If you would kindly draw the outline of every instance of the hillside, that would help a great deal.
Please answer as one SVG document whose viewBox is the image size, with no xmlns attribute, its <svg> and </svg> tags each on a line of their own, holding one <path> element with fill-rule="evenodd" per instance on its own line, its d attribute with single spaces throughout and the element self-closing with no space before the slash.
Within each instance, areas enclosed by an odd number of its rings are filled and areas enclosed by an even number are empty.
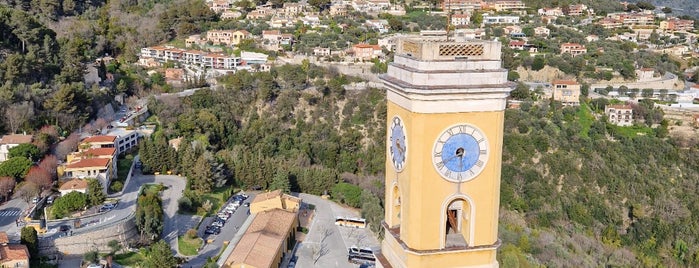
<svg viewBox="0 0 699 268">
<path fill-rule="evenodd" d="M 549 105 L 537 106 L 524 105 L 522 110 L 508 110 L 506 115 L 501 196 L 501 238 L 504 242 L 499 258 L 503 267 L 526 267 L 533 264 L 542 264 L 549 267 L 597 267 L 610 265 L 616 267 L 645 267 L 661 265 L 668 267 L 696 266 L 699 257 L 698 230 L 693 227 L 699 217 L 699 207 L 695 197 L 699 180 L 695 158 L 699 152 L 696 142 L 685 142 L 680 149 L 672 139 L 662 138 L 666 133 L 663 126 L 655 130 L 639 127 L 620 128 L 590 119 L 588 107 L 583 105 L 580 110 Z"/>
</svg>

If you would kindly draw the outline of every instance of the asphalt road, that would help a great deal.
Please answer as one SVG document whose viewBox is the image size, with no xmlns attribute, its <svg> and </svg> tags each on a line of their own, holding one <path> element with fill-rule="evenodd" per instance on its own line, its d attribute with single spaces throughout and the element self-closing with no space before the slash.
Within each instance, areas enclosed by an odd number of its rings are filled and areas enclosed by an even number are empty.
<svg viewBox="0 0 699 268">
<path fill-rule="evenodd" d="M 221 251 L 225 249 L 223 245 L 225 241 L 231 241 L 247 218 L 249 217 L 249 207 L 241 205 L 231 216 L 227 221 L 221 230 L 220 234 L 216 235 L 214 234 L 208 235 L 204 233 L 206 226 L 213 222 L 214 217 L 207 217 L 200 226 L 198 235 L 204 239 L 204 241 L 213 240 L 212 243 L 207 244 L 199 251 L 199 255 L 189 260 L 183 267 L 203 267 L 209 257 L 213 258 L 218 255 Z M 249 193 L 249 197 L 242 203 L 249 202 L 254 199 L 255 194 Z M 233 200 L 232 198 L 222 206 L 224 207 Z"/>
<path fill-rule="evenodd" d="M 176 228 L 177 223 L 168 223 L 174 217 L 177 211 L 177 201 L 181 196 L 186 183 L 185 179 L 174 175 L 142 175 L 138 169 L 134 169 L 132 176 L 127 182 L 121 195 L 109 196 L 119 200 L 118 206 L 110 211 L 97 215 L 80 218 L 81 228 L 72 228 L 73 235 L 100 230 L 103 225 L 113 223 L 122 220 L 126 218 L 135 212 L 139 190 L 142 185 L 152 183 L 161 183 L 168 187 L 163 194 L 163 206 L 165 217 L 164 237 L 166 241 L 171 242 L 173 238 L 166 236 L 172 232 L 172 228 Z M 66 220 L 52 221 L 48 223 L 49 232 L 43 237 L 51 237 L 61 235 L 59 232 L 55 232 L 60 225 L 68 225 L 73 226 L 75 219 Z M 138 161 L 138 155 L 134 160 L 134 162 Z M 176 246 L 176 235 L 174 242 Z"/>
<path fill-rule="evenodd" d="M 20 228 L 16 226 L 15 220 L 22 217 L 23 212 L 30 207 L 25 201 L 17 197 L 12 199 L 0 206 L 0 230 L 6 231 L 10 239 L 19 239 L 20 235 Z"/>
</svg>

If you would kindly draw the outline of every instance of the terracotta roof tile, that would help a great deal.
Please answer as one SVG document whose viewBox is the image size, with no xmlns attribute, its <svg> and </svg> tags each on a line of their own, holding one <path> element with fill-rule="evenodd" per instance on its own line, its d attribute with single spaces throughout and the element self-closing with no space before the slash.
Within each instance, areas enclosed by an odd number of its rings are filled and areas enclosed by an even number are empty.
<svg viewBox="0 0 699 268">
<path fill-rule="evenodd" d="M 285 242 L 289 231 L 293 227 L 296 220 L 296 213 L 278 209 L 273 210 L 256 214 L 250 226 L 229 256 L 226 261 L 226 265 L 231 266 L 234 264 L 243 264 L 255 267 L 271 267 L 275 261 L 275 257 Z"/>
<path fill-rule="evenodd" d="M 5 135 L 0 138 L 0 144 L 18 144 L 31 143 L 34 136 L 30 135 L 14 134 L 8 134 L 10 135 Z"/>
<path fill-rule="evenodd" d="M 69 181 L 64 183 L 63 183 L 59 189 L 60 190 L 72 190 L 83 189 L 87 189 L 88 185 L 88 184 L 87 180 L 77 179 L 73 179 Z"/>
<path fill-rule="evenodd" d="M 94 136 L 88 137 L 83 140 L 83 143 L 102 143 L 113 142 L 115 141 L 117 137 L 115 136 L 100 135 L 98 136 Z"/>
<path fill-rule="evenodd" d="M 115 154 L 116 150 L 117 149 L 113 147 L 111 148 L 91 148 L 79 153 L 78 154 L 84 157 L 95 156 L 111 156 Z"/>
<path fill-rule="evenodd" d="M 90 167 L 107 167 L 110 161 L 110 159 L 106 158 L 90 158 L 88 159 L 84 159 L 70 163 L 65 167 L 68 169 L 76 169 Z"/>
<path fill-rule="evenodd" d="M 3 259 L 0 259 L 0 264 L 10 261 L 21 260 L 29 261 L 29 254 L 28 249 L 25 245 L 17 244 L 7 244 L 9 245 L 0 246 L 0 255 Z"/>
<path fill-rule="evenodd" d="M 263 193 L 256 195 L 252 202 L 250 203 L 253 203 L 265 201 L 273 198 L 280 197 L 281 197 L 282 193 L 282 191 L 280 190 L 274 190 L 274 191 Z"/>
</svg>

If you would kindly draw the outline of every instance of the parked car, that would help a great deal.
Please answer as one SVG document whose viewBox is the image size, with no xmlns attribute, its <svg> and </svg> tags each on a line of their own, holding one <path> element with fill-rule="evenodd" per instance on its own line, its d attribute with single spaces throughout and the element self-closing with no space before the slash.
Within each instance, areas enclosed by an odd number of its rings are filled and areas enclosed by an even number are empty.
<svg viewBox="0 0 699 268">
<path fill-rule="evenodd" d="M 229 216 L 224 213 L 220 213 L 217 215 L 218 219 L 220 219 L 224 221 L 227 221 L 229 218 Z"/>
<path fill-rule="evenodd" d="M 49 204 L 52 204 L 55 199 L 55 197 L 56 196 L 52 195 L 48 197 L 46 202 Z"/>
<path fill-rule="evenodd" d="M 65 232 L 69 231 L 71 227 L 68 225 L 60 225 L 59 227 L 59 231 L 64 232 Z"/>
<path fill-rule="evenodd" d="M 32 199 L 32 203 L 35 204 L 39 202 L 40 198 L 41 197 L 36 196 L 38 197 L 35 197 Z"/>
<path fill-rule="evenodd" d="M 218 235 L 220 232 L 220 227 L 212 226 L 208 226 L 205 231 L 206 234 L 214 234 Z"/>
<path fill-rule="evenodd" d="M 222 227 L 224 226 L 224 222 L 220 221 L 214 221 L 211 225 L 211 226 L 218 227 Z"/>
<path fill-rule="evenodd" d="M 248 202 L 244 203 L 245 208 L 246 207 L 249 207 L 250 206 L 250 202 Z"/>
</svg>

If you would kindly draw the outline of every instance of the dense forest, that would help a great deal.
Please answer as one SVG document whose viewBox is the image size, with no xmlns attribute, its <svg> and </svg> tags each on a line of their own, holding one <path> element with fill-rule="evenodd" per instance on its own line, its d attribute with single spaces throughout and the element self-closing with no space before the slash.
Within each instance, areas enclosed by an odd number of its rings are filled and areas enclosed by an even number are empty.
<svg viewBox="0 0 699 268">
<path fill-rule="evenodd" d="M 300 65 L 285 65 L 273 68 L 269 73 L 250 73 L 242 71 L 219 78 L 224 89 L 216 90 L 199 90 L 194 95 L 181 99 L 175 97 L 151 99 L 149 106 L 162 128 L 142 144 L 140 152 L 145 172 L 179 171 L 189 180 L 184 199 L 179 200 L 181 209 L 195 210 L 202 205 L 202 194 L 223 186 L 232 185 L 244 188 L 278 189 L 315 194 L 332 194 L 338 201 L 355 200 L 361 197 L 362 202 L 351 202 L 351 206 L 362 207 L 366 217 L 377 224 L 382 218 L 383 181 L 386 103 L 383 91 L 375 89 L 347 93 L 342 86 L 358 79 L 308 64 Z M 177 151 L 168 145 L 168 138 L 184 137 Z M 335 187 L 338 182 L 348 182 L 340 187 Z M 374 224 L 377 231 L 380 225 Z"/>
</svg>

